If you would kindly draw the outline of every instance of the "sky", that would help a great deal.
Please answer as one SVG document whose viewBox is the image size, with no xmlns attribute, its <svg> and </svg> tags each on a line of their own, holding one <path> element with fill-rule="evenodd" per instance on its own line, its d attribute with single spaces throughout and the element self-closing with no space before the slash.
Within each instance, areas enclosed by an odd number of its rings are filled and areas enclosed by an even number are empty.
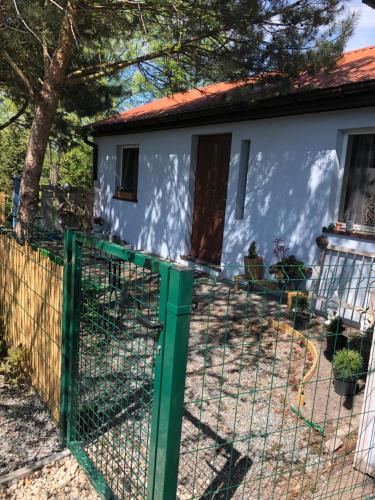
<svg viewBox="0 0 375 500">
<path fill-rule="evenodd" d="M 352 37 L 348 42 L 345 51 L 353 50 L 371 45 L 375 45 L 375 10 L 361 3 L 361 0 L 351 0 L 349 3 L 349 9 L 359 12 L 360 17 Z"/>
</svg>

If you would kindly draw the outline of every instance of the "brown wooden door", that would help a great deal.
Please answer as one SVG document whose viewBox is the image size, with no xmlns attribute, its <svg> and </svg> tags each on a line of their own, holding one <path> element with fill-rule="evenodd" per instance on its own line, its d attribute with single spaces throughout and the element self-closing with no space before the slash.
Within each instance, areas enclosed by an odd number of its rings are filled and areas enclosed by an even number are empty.
<svg viewBox="0 0 375 500">
<path fill-rule="evenodd" d="M 231 142 L 231 134 L 199 136 L 198 153 L 195 183 L 194 208 L 193 214 L 190 258 L 214 264 L 220 264 L 221 260 L 224 226 L 230 154 Z"/>
</svg>

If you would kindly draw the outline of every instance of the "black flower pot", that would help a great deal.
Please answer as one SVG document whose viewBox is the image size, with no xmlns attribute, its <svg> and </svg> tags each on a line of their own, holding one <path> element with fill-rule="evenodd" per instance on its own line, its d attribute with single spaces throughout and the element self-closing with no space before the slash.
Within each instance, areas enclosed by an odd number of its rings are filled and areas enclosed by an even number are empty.
<svg viewBox="0 0 375 500">
<path fill-rule="evenodd" d="M 357 386 L 357 379 L 343 379 L 335 378 L 334 381 L 334 389 L 337 394 L 343 396 L 352 397 L 355 395 Z"/>
<path fill-rule="evenodd" d="M 331 333 L 327 333 L 326 336 L 327 345 L 325 353 L 328 359 L 332 359 L 332 358 L 336 351 L 337 351 L 343 348 L 347 345 L 347 337 L 341 334 Z"/>
<path fill-rule="evenodd" d="M 296 313 L 294 319 L 294 329 L 303 331 L 308 329 L 309 328 L 310 320 L 310 316 L 308 315 Z"/>
</svg>

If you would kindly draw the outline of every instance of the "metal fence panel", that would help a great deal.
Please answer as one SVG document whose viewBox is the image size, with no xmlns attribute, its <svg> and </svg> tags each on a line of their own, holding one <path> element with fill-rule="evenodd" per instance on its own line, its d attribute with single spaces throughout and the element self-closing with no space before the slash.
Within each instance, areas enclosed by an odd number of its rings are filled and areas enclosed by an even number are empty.
<svg viewBox="0 0 375 500">
<path fill-rule="evenodd" d="M 66 237 L 65 326 L 64 365 L 67 371 L 63 381 L 63 412 L 67 426 L 67 443 L 100 493 L 107 498 L 159 498 L 174 497 L 176 489 L 189 319 L 192 291 L 192 272 L 175 269 L 172 265 L 107 242 L 69 232 Z M 181 346 L 185 336 L 185 355 Z"/>
</svg>

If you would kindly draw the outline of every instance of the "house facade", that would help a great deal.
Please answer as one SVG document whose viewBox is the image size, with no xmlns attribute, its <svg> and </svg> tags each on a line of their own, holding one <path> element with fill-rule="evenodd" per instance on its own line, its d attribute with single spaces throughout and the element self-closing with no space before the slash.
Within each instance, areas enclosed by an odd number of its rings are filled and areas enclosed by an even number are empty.
<svg viewBox="0 0 375 500">
<path fill-rule="evenodd" d="M 273 240 L 281 238 L 293 254 L 306 263 L 315 263 L 319 252 L 315 240 L 324 231 L 332 244 L 370 253 L 375 251 L 375 46 L 345 54 L 331 74 L 300 80 L 298 89 L 283 95 L 246 100 L 246 94 L 241 92 L 243 84 L 220 84 L 159 100 L 95 124 L 91 128 L 97 148 L 96 181 L 100 214 L 114 233 L 137 249 L 142 249 L 180 263 L 196 262 L 221 267 L 234 266 L 232 273 L 237 273 L 251 241 L 255 241 L 266 262 L 272 261 Z"/>
</svg>

